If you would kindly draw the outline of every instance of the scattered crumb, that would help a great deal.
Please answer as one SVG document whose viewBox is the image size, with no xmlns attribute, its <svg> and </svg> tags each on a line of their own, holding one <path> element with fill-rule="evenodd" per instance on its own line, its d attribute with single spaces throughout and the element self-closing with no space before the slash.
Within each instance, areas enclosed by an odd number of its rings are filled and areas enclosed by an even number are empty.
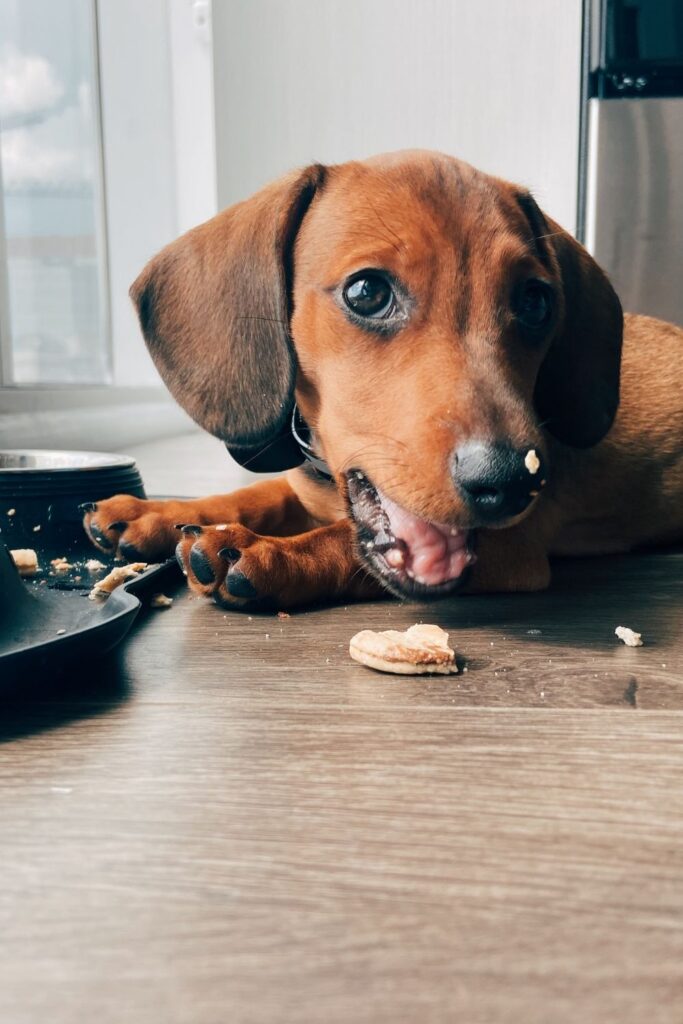
<svg viewBox="0 0 683 1024">
<path fill-rule="evenodd" d="M 528 636 L 529 635 L 533 635 L 533 636 L 542 634 L 542 630 L 538 629 L 530 629 L 526 631 Z"/>
<path fill-rule="evenodd" d="M 11 508 L 6 511 L 6 515 L 9 517 L 13 517 L 16 513 L 16 509 L 15 508 Z"/>
<path fill-rule="evenodd" d="M 531 448 L 527 453 L 524 462 L 526 468 L 531 475 L 535 475 L 538 471 L 540 467 L 540 461 L 535 450 Z"/>
<path fill-rule="evenodd" d="M 166 608 L 171 607 L 173 603 L 173 599 L 161 593 L 157 593 L 152 596 L 150 603 L 150 607 L 157 608 Z"/>
<path fill-rule="evenodd" d="M 66 633 L 66 629 L 64 628 L 60 628 L 62 629 L 58 629 L 56 632 L 57 635 L 62 635 Z"/>
<path fill-rule="evenodd" d="M 400 674 L 416 674 L 433 673 L 446 674 L 458 672 L 454 650 L 448 646 L 448 633 L 436 625 L 416 624 L 404 632 L 392 630 L 380 632 L 365 630 L 356 634 L 350 641 L 349 652 L 352 658 L 364 665 L 379 671 Z"/>
<path fill-rule="evenodd" d="M 67 572 L 73 568 L 73 564 L 68 561 L 65 556 L 61 556 L 61 557 L 51 560 L 51 564 L 55 572 L 62 573 Z"/>
<path fill-rule="evenodd" d="M 40 524 L 33 527 L 33 532 L 35 533 L 40 531 L 41 530 L 41 526 Z"/>
<path fill-rule="evenodd" d="M 147 568 L 147 563 L 138 562 L 116 567 L 106 576 L 102 579 L 96 582 L 94 586 L 88 595 L 91 600 L 95 600 L 108 597 L 114 590 L 130 579 L 137 577 L 143 570 Z"/>
<path fill-rule="evenodd" d="M 639 633 L 634 631 L 628 627 L 620 626 L 615 627 L 615 634 L 626 646 L 633 647 L 643 646 L 642 635 Z"/>
<path fill-rule="evenodd" d="M 93 558 L 87 560 L 84 564 L 85 568 L 88 572 L 92 573 L 105 568 L 105 565 L 97 559 Z"/>
<path fill-rule="evenodd" d="M 10 554 L 18 571 L 21 576 L 27 576 L 35 574 L 38 569 L 38 561 L 36 552 L 32 549 L 12 549 Z"/>
<path fill-rule="evenodd" d="M 219 525 L 215 525 L 215 530 L 222 532 L 226 531 L 227 529 L 227 524 L 217 524 Z"/>
<path fill-rule="evenodd" d="M 278 611 L 277 616 L 280 619 L 287 619 L 291 617 L 290 614 L 284 611 Z"/>
</svg>

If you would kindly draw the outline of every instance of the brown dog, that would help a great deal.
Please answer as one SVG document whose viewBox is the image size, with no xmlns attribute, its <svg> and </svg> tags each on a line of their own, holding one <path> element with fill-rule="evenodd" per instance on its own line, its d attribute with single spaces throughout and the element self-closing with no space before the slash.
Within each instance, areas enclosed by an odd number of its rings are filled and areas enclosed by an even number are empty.
<svg viewBox="0 0 683 1024">
<path fill-rule="evenodd" d="M 207 430 L 224 439 L 239 462 L 269 468 L 303 467 L 225 496 L 188 501 L 146 502 L 123 495 L 99 503 L 84 519 L 94 543 L 136 559 L 156 559 L 176 549 L 192 588 L 229 607 L 253 607 L 265 598 L 279 607 L 391 593 L 422 598 L 449 593 L 464 584 L 469 591 L 534 590 L 549 584 L 549 555 L 599 554 L 683 538 L 683 330 L 647 317 L 625 316 L 607 278 L 583 248 L 541 212 L 528 192 L 435 152 L 406 152 L 326 168 L 316 165 L 290 175 L 183 236 L 153 259 L 132 287 L 143 332 L 158 369 L 178 402 Z M 290 428 L 294 412 L 298 429 L 310 446 L 296 444 Z"/>
</svg>

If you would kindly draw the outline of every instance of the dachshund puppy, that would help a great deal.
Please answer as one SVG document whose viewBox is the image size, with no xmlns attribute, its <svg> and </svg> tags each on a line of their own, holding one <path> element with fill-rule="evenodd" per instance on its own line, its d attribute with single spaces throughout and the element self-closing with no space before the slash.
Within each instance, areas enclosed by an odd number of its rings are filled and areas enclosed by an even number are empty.
<svg viewBox="0 0 683 1024">
<path fill-rule="evenodd" d="M 438 153 L 409 151 L 330 167 L 315 165 L 289 175 L 186 234 L 154 257 L 130 290 L 151 355 L 174 397 L 203 428 L 224 440 L 236 459 L 248 467 L 290 472 L 230 494 L 188 501 L 145 501 L 122 495 L 100 502 L 85 515 L 85 526 L 96 545 L 134 559 L 158 559 L 176 551 L 192 588 L 231 608 L 254 608 L 266 602 L 284 608 L 321 601 L 393 595 L 421 599 L 467 591 L 534 591 L 550 583 L 549 555 L 605 554 L 683 538 L 683 329 L 647 317 L 625 315 L 605 274 L 573 238 L 542 213 L 529 192 Z"/>
</svg>

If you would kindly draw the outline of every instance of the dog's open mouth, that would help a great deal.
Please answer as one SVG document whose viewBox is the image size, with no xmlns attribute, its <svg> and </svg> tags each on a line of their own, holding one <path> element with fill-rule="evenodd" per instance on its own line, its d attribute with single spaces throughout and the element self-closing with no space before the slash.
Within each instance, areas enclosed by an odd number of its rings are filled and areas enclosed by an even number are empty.
<svg viewBox="0 0 683 1024">
<path fill-rule="evenodd" d="M 475 559 L 472 549 L 473 532 L 435 523 L 419 517 L 398 505 L 385 495 L 359 470 L 353 470 L 346 474 L 351 514 L 356 526 L 360 552 L 365 561 L 386 588 L 400 596 L 439 597 L 454 590 L 461 585 L 468 569 Z"/>
</svg>

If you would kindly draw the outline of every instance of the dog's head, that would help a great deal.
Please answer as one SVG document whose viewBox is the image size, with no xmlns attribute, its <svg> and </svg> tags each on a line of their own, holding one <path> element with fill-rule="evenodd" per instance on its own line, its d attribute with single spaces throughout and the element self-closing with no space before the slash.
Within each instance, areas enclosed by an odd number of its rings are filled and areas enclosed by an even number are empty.
<svg viewBox="0 0 683 1024">
<path fill-rule="evenodd" d="M 285 178 L 192 231 L 158 254 L 131 288 L 149 350 L 172 393 L 197 422 L 235 448 L 253 451 L 280 443 L 296 400 L 347 500 L 357 528 L 360 553 L 386 586 L 400 593 L 440 594 L 456 587 L 470 560 L 470 532 L 478 527 L 507 527 L 527 514 L 549 478 L 547 434 L 574 448 L 595 445 L 610 429 L 618 404 L 623 311 L 606 277 L 584 249 L 541 211 L 527 191 L 479 172 L 458 160 L 433 153 L 407 152 L 326 168 L 316 165 Z"/>
</svg>

